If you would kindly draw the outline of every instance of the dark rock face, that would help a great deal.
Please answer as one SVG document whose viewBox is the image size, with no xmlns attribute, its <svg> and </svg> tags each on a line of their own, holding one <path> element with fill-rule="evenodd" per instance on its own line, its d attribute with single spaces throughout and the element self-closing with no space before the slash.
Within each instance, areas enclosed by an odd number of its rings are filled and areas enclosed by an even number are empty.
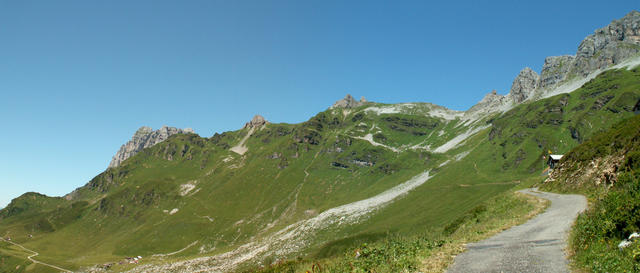
<svg viewBox="0 0 640 273">
<path fill-rule="evenodd" d="M 635 114 L 640 114 L 640 100 L 638 100 L 638 101 L 634 107 L 633 110 Z"/>
<path fill-rule="evenodd" d="M 195 133 L 191 128 L 182 129 L 164 126 L 154 132 L 151 127 L 143 126 L 137 130 L 130 141 L 123 145 L 121 147 L 117 153 L 113 157 L 108 168 L 113 168 L 119 166 L 122 162 L 136 154 L 143 149 L 157 144 L 167 139 L 172 135 L 184 133 Z"/>
<path fill-rule="evenodd" d="M 339 162 L 333 162 L 332 161 L 331 166 L 345 169 L 349 167 L 348 166 Z"/>
<path fill-rule="evenodd" d="M 591 108 L 591 109 L 595 110 L 599 110 L 605 106 L 610 100 L 614 98 L 613 94 L 608 96 L 604 96 L 597 99 L 596 100 Z"/>
</svg>

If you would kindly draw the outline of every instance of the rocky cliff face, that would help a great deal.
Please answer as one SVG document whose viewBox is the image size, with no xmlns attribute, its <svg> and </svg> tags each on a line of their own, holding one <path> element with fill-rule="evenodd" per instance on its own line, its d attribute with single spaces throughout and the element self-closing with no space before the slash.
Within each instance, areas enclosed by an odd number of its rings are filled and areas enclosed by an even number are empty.
<svg viewBox="0 0 640 273">
<path fill-rule="evenodd" d="M 517 104 L 527 100 L 535 99 L 557 93 L 555 89 L 575 78 L 583 79 L 592 73 L 606 69 L 613 65 L 619 64 L 631 58 L 640 57 L 640 12 L 632 11 L 619 20 L 615 20 L 607 26 L 597 30 L 582 41 L 578 47 L 576 55 L 554 56 L 545 58 L 544 64 L 540 75 L 529 68 L 523 69 L 514 80 L 510 92 L 505 96 L 499 95 L 494 91 L 485 96 L 481 101 L 467 111 L 466 116 L 476 115 L 480 113 L 488 113 L 507 110 Z M 573 91 L 568 88 L 565 92 Z"/>
<path fill-rule="evenodd" d="M 632 11 L 620 20 L 616 20 L 607 26 L 603 28 L 596 30 L 594 34 L 590 35 L 584 39 L 578 48 L 576 60 L 574 67 L 575 72 L 579 74 L 586 75 L 592 71 L 605 68 L 610 65 L 617 63 L 640 52 L 640 12 Z"/>
<path fill-rule="evenodd" d="M 552 86 L 564 80 L 571 69 L 572 65 L 575 61 L 575 56 L 569 55 L 565 55 L 563 56 L 553 56 L 545 58 L 540 78 L 539 87 L 544 88 Z"/>
<path fill-rule="evenodd" d="M 191 128 L 182 129 L 164 126 L 160 129 L 153 131 L 151 127 L 143 126 L 137 130 L 130 141 L 123 145 L 121 147 L 117 153 L 113 157 L 108 168 L 118 167 L 122 162 L 136 154 L 143 149 L 150 147 L 163 141 L 176 134 L 187 133 L 195 133 Z"/>
<path fill-rule="evenodd" d="M 519 74 L 515 79 L 512 84 L 509 95 L 510 95 L 514 103 L 519 103 L 528 99 L 533 93 L 537 88 L 540 80 L 540 76 L 534 71 L 528 67 L 525 67 Z"/>
</svg>

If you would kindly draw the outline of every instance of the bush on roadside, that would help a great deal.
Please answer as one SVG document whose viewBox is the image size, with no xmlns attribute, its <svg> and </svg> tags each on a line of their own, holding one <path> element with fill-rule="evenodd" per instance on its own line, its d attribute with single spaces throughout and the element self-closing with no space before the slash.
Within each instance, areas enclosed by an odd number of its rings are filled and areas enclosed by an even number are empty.
<svg viewBox="0 0 640 273">
<path fill-rule="evenodd" d="M 640 176 L 638 172 L 630 171 L 619 174 L 618 184 L 603 197 L 595 202 L 587 212 L 578 217 L 571 240 L 572 247 L 575 252 L 575 259 L 578 264 L 594 272 L 640 272 L 640 240 L 636 240 L 632 245 L 622 250 L 618 249 L 618 244 L 634 232 L 640 232 Z"/>
</svg>

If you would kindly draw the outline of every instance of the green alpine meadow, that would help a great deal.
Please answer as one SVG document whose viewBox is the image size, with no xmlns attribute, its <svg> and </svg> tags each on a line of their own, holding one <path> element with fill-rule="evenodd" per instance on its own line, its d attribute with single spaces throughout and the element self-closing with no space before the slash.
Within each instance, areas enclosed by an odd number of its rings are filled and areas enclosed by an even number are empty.
<svg viewBox="0 0 640 273">
<path fill-rule="evenodd" d="M 589 209 L 578 217 L 569 237 L 571 266 L 589 272 L 637 272 L 640 268 L 640 242 L 631 240 L 631 246 L 618 250 L 618 244 L 640 229 L 639 177 L 640 95 L 640 12 L 633 11 L 583 39 L 575 55 L 547 57 L 540 73 L 526 68 L 519 73 L 507 95 L 490 92 L 478 104 L 463 112 L 424 102 L 390 104 L 354 98 L 349 95 L 303 122 L 295 124 L 279 123 L 257 115 L 238 130 L 203 136 L 189 129 L 141 127 L 118 152 L 107 169 L 65 196 L 53 197 L 34 192 L 23 193 L 0 211 L 0 272 L 443 272 L 467 243 L 481 240 L 534 217 L 548 206 L 548 202 L 515 191 L 534 186 L 546 191 L 581 193 L 590 199 Z M 548 163 L 551 155 L 564 155 L 552 170 Z"/>
</svg>

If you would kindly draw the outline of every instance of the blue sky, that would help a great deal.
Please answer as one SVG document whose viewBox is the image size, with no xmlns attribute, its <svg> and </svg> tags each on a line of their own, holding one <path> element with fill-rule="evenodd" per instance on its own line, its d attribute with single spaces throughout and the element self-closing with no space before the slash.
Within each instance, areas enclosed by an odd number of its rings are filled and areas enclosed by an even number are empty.
<svg viewBox="0 0 640 273">
<path fill-rule="evenodd" d="M 466 110 L 492 89 L 505 94 L 518 72 L 526 65 L 539 72 L 545 56 L 573 54 L 584 37 L 637 7 L 637 1 L 441 1 L 434 3 L 426 1 L 48 1 L 0 1 L 0 123 L 5 128 L 0 137 L 0 208 L 25 191 L 36 191 L 50 195 L 63 195 L 82 185 L 106 168 L 112 156 L 141 125 L 191 127 L 202 136 L 209 137 L 214 133 L 238 129 L 256 113 L 274 122 L 299 123 L 325 109 L 347 93 L 376 102 L 431 102 L 459 110 Z"/>
</svg>

